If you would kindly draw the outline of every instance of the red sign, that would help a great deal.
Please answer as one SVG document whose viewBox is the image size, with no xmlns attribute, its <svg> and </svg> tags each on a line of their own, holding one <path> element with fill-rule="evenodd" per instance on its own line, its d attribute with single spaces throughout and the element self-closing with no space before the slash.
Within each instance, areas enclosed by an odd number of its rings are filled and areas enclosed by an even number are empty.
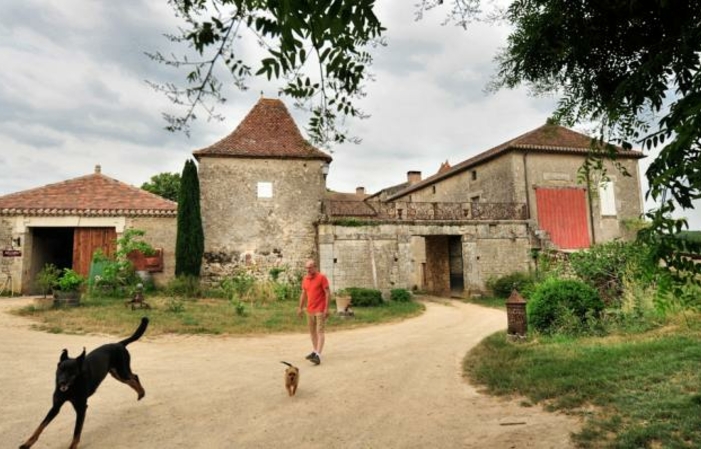
<svg viewBox="0 0 701 449">
<path fill-rule="evenodd" d="M 3 249 L 2 252 L 2 256 L 5 257 L 20 257 L 21 255 L 21 250 L 15 249 Z"/>
</svg>

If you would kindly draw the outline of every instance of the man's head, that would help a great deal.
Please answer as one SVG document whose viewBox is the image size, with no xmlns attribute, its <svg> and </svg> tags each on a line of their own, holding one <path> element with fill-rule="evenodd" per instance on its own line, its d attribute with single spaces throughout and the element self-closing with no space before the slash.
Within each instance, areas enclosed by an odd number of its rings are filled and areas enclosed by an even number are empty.
<svg viewBox="0 0 701 449">
<path fill-rule="evenodd" d="M 310 259 L 305 262 L 305 268 L 307 272 L 307 274 L 311 276 L 315 275 L 317 271 L 316 268 L 316 264 L 314 260 Z"/>
</svg>

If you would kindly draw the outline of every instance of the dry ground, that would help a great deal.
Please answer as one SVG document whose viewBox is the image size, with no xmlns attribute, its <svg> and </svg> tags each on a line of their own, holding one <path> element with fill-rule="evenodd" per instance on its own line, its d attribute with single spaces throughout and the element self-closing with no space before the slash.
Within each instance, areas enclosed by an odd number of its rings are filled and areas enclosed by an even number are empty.
<svg viewBox="0 0 701 449">
<path fill-rule="evenodd" d="M 461 359 L 467 351 L 486 336 L 506 326 L 505 312 L 457 302 L 428 301 L 426 314 L 404 322 L 330 333 L 321 366 L 313 366 L 302 357 L 311 349 L 307 335 L 292 334 L 252 337 L 173 336 L 154 338 L 145 337 L 129 346 L 133 371 L 140 375 L 147 397 L 137 403 L 135 391 L 109 377 L 90 400 L 80 448 L 84 449 L 159 448 L 526 448 L 570 448 L 569 434 L 580 428 L 577 418 L 545 412 L 537 407 L 523 408 L 517 402 L 483 395 L 461 377 Z M 18 447 L 33 431 L 50 407 L 55 368 L 62 348 L 67 348 L 74 357 L 85 347 L 89 350 L 122 337 L 43 334 L 30 329 L 31 321 L 4 313 L 10 308 L 29 303 L 30 298 L 10 299 L 0 299 L 0 447 Z M 68 403 L 33 448 L 66 448 L 70 442 L 75 414 Z M 300 366 L 300 387 L 296 397 L 289 399 L 284 388 L 282 359 Z"/>
</svg>

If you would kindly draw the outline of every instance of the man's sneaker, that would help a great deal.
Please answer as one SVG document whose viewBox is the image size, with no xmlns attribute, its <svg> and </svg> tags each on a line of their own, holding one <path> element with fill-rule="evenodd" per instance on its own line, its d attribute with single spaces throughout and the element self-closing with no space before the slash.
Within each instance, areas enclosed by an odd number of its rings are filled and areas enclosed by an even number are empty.
<svg viewBox="0 0 701 449">
<path fill-rule="evenodd" d="M 313 352 L 309 354 L 304 358 L 307 360 L 312 360 L 315 356 L 316 355 L 315 352 Z"/>
<path fill-rule="evenodd" d="M 309 359 L 310 361 L 316 365 L 319 365 L 321 362 L 320 358 L 318 354 L 313 354 L 313 357 Z"/>
</svg>

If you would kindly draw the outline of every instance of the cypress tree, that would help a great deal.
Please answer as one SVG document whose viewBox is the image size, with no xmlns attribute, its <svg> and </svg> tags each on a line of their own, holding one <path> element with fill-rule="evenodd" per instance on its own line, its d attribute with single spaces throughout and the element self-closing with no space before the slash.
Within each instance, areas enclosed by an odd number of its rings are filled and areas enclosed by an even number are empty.
<svg viewBox="0 0 701 449">
<path fill-rule="evenodd" d="M 176 244 L 176 259 L 175 272 L 176 276 L 187 275 L 199 277 L 204 249 L 204 236 L 201 217 L 200 204 L 200 192 L 197 168 L 194 161 L 188 158 L 183 169 L 178 197 L 177 231 Z"/>
</svg>

